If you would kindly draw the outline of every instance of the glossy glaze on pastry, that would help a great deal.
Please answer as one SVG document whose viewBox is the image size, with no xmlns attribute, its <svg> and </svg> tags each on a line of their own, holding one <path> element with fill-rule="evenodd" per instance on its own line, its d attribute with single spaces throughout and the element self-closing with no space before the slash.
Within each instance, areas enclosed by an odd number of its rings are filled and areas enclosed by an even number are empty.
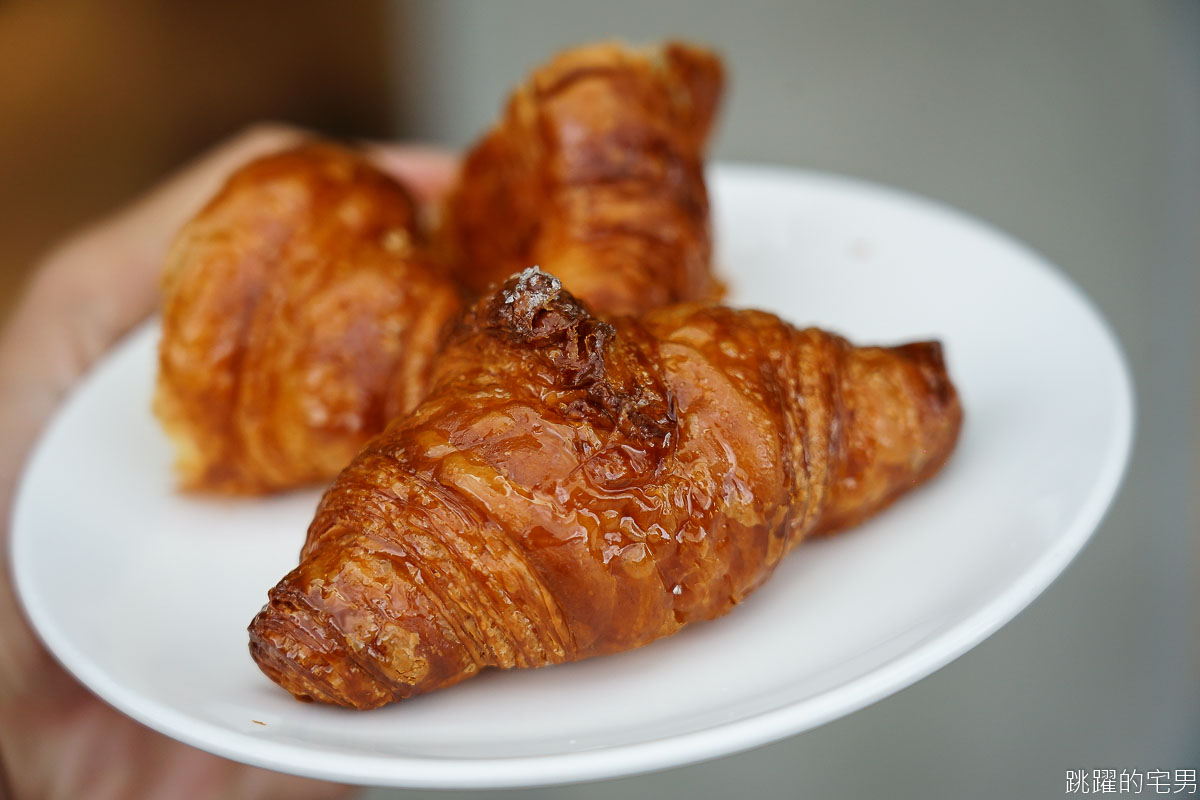
<svg viewBox="0 0 1200 800">
<path fill-rule="evenodd" d="M 393 417 L 411 409 L 424 394 L 434 358 L 451 323 L 461 311 L 459 292 L 426 260 L 413 201 L 403 187 L 350 150 L 326 144 L 311 143 L 249 163 L 233 175 L 221 191 L 179 234 L 169 254 L 164 281 L 165 295 L 155 410 L 177 449 L 179 478 L 186 489 L 251 494 L 331 479 Z"/>
<path fill-rule="evenodd" d="M 416 410 L 372 441 L 327 490 L 308 533 L 299 566 L 280 581 L 250 628 L 250 651 L 264 673 L 299 698 L 365 709 L 456 683 L 488 667 L 536 667 L 634 648 L 725 613 L 768 578 L 784 554 L 808 536 L 839 529 L 874 513 L 937 472 L 956 443 L 962 412 L 936 343 L 860 348 L 829 332 L 796 329 L 771 314 L 692 304 L 666 307 L 638 318 L 596 319 L 550 275 L 529 269 L 477 304 L 440 359 L 432 391 Z"/>
<path fill-rule="evenodd" d="M 552 270 L 572 292 L 601 314 L 639 313 L 676 301 L 715 299 L 720 290 L 712 275 L 708 201 L 703 172 L 703 155 L 723 86 L 723 65 L 711 51 L 676 42 L 641 51 L 606 42 L 565 51 L 538 69 L 511 95 L 501 120 L 467 155 L 456 189 L 446 206 L 443 243 L 460 282 L 477 294 L 534 264 Z"/>
</svg>

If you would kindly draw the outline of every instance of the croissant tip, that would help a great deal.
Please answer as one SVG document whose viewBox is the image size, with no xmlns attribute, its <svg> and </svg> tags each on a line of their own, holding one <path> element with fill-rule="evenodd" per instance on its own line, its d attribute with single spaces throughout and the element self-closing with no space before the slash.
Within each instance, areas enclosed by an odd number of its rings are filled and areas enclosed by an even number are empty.
<svg viewBox="0 0 1200 800">
<path fill-rule="evenodd" d="M 942 342 L 935 340 L 929 340 L 906 344 L 893 348 L 893 352 L 901 356 L 915 365 L 929 390 L 929 397 L 935 401 L 939 407 L 946 408 L 957 404 L 957 392 L 949 376 Z"/>
<path fill-rule="evenodd" d="M 397 699 L 392 693 L 381 690 L 376 680 L 336 647 L 337 633 L 310 611 L 292 606 L 274 597 L 255 617 L 248 628 L 250 655 L 264 674 L 301 701 L 326 703 L 364 710 L 378 707 Z"/>
</svg>

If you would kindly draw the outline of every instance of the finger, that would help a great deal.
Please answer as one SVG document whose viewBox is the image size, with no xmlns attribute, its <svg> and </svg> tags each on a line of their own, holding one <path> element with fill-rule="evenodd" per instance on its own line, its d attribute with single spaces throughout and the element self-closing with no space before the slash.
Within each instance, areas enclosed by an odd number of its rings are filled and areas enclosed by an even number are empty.
<svg viewBox="0 0 1200 800">
<path fill-rule="evenodd" d="M 187 220 L 196 214 L 209 199 L 213 197 L 231 174 L 248 161 L 292 146 L 313 135 L 299 129 L 274 123 L 264 123 L 249 128 L 234 137 L 219 144 L 197 158 L 166 181 L 112 218 L 130 253 L 139 256 L 139 262 L 151 264 L 156 270 L 160 267 L 168 245 Z M 153 276 L 157 282 L 157 270 Z"/>
<path fill-rule="evenodd" d="M 400 180 L 414 195 L 423 204 L 435 203 L 448 193 L 457 175 L 459 159 L 453 151 L 423 144 L 367 142 L 361 145 L 362 149 L 377 166 Z"/>
</svg>

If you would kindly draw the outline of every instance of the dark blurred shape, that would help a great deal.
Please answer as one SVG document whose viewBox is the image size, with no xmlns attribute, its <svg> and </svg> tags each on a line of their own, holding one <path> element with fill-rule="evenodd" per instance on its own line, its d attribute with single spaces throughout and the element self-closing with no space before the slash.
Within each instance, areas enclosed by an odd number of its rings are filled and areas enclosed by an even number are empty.
<svg viewBox="0 0 1200 800">
<path fill-rule="evenodd" d="M 33 261 L 63 233 L 121 204 L 206 145 L 256 120 L 290 121 L 337 135 L 377 137 L 393 133 L 385 3 L 378 0 L 339 4 L 311 0 L 185 3 L 145 0 L 103 4 L 71 0 L 20 0 L 0 4 L 0 165 L 0 317 L 4 316 Z"/>
</svg>

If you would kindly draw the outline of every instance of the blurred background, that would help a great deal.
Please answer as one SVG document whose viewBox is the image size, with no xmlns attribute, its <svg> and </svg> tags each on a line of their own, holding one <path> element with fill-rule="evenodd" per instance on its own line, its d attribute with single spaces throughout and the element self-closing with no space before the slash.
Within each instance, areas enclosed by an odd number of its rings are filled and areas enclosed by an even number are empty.
<svg viewBox="0 0 1200 800">
<path fill-rule="evenodd" d="M 643 42 L 673 35 L 711 44 L 724 54 L 733 80 L 713 155 L 843 173 L 928 195 L 989 221 L 1031 245 L 1061 267 L 1099 306 L 1124 344 L 1138 387 L 1138 439 L 1123 490 L 1092 543 L 1059 581 L 1017 619 L 976 649 L 915 686 L 858 713 L 772 746 L 699 765 L 631 779 L 488 796 L 552 798 L 1058 796 L 1068 769 L 1200 768 L 1200 509 L 1197 505 L 1198 332 L 1193 312 L 1200 294 L 1200 4 L 1191 0 L 901 0 L 792 0 L 788 2 L 373 2 L 90 3 L 77 0 L 0 0 L 0 317 L 10 307 L 30 266 L 62 233 L 134 196 L 205 145 L 260 119 L 287 120 L 340 136 L 418 139 L 465 147 L 494 118 L 506 89 L 557 48 L 608 36 Z M 418 798 L 423 793 L 367 790 L 364 798 Z M 483 793 L 427 793 L 446 800 Z"/>
</svg>

